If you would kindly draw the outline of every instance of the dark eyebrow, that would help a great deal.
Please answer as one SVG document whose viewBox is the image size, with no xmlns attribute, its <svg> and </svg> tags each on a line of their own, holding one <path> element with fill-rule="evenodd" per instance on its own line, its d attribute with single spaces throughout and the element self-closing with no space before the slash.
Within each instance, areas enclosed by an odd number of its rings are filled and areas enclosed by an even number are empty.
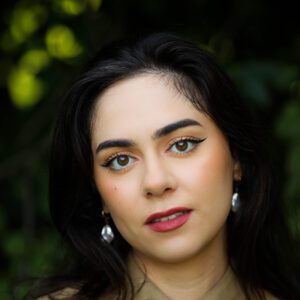
<svg viewBox="0 0 300 300">
<path fill-rule="evenodd" d="M 190 126 L 202 126 L 200 123 L 192 119 L 184 119 L 167 125 L 157 130 L 152 137 L 153 139 L 157 139 L 167 135 L 176 130 L 182 128 Z M 103 142 L 98 145 L 95 152 L 97 154 L 102 150 L 110 148 L 119 147 L 127 147 L 125 148 L 136 146 L 136 144 L 134 141 L 126 139 L 117 139 L 115 140 L 108 140 Z"/>
<path fill-rule="evenodd" d="M 108 148 L 119 147 L 132 147 L 136 145 L 133 141 L 125 139 L 119 139 L 115 140 L 108 140 L 101 143 L 97 146 L 96 150 L 96 154 L 100 152 L 100 151 Z"/>
<path fill-rule="evenodd" d="M 167 125 L 162 128 L 158 129 L 155 133 L 154 132 L 153 139 L 157 139 L 167 135 L 176 130 L 182 128 L 190 126 L 202 126 L 200 123 L 192 119 L 184 119 Z"/>
</svg>

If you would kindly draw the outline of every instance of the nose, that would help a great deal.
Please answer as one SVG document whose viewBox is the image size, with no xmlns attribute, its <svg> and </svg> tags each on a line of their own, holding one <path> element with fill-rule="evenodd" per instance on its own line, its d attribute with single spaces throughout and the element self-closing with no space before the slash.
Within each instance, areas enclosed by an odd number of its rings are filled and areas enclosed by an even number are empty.
<svg viewBox="0 0 300 300">
<path fill-rule="evenodd" d="M 176 179 L 170 168 L 165 163 L 162 158 L 155 157 L 154 159 L 153 157 L 145 162 L 145 166 L 143 180 L 143 193 L 147 198 L 156 197 L 162 197 L 165 193 L 170 192 L 176 189 L 177 184 Z"/>
</svg>

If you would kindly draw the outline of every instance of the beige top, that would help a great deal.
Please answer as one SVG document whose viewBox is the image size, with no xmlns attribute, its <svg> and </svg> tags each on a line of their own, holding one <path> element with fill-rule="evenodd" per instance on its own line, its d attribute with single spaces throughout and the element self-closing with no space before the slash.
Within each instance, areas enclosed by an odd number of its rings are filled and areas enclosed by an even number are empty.
<svg viewBox="0 0 300 300">
<path fill-rule="evenodd" d="M 172 300 L 168 296 L 163 293 L 144 273 L 133 259 L 130 258 L 128 268 L 129 266 L 129 273 L 131 276 L 134 285 L 135 291 L 135 295 L 134 300 Z M 206 294 L 198 298 L 200 300 L 246 300 L 246 298 L 238 282 L 238 281 L 230 266 L 222 277 L 213 288 L 206 292 Z M 109 294 L 100 298 L 102 300 L 116 300 L 117 296 L 113 294 Z M 278 299 L 267 293 L 265 293 L 266 297 L 266 300 L 274 300 Z M 129 298 L 125 300 L 129 300 Z"/>
<path fill-rule="evenodd" d="M 200 300 L 247 300 L 240 286 L 236 277 L 231 269 L 229 267 L 223 276 L 212 289 L 211 289 L 204 295 L 198 298 Z M 150 279 L 146 277 L 144 273 L 134 261 L 133 259 L 129 259 L 129 273 L 131 276 L 134 285 L 135 293 L 134 300 L 171 300 L 168 296 L 163 293 Z M 72 295 L 76 294 L 76 290 L 69 288 L 68 288 L 51 295 L 57 298 L 54 299 L 64 299 L 72 297 Z M 111 293 L 100 297 L 99 300 L 114 300 L 118 299 L 116 293 Z M 265 293 L 266 299 L 269 300 L 275 300 L 278 299 L 268 293 Z M 39 300 L 49 300 L 49 296 L 45 296 L 38 299 Z"/>
</svg>

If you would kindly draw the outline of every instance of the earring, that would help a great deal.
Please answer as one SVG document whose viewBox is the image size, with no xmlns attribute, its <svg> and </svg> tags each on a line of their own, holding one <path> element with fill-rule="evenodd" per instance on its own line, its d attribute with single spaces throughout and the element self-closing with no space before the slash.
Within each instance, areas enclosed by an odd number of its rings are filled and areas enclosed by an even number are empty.
<svg viewBox="0 0 300 300">
<path fill-rule="evenodd" d="M 238 188 L 236 185 L 235 190 L 235 191 L 232 196 L 231 204 L 231 208 L 232 212 L 236 213 L 239 210 L 240 206 L 240 197 L 238 192 Z"/>
<path fill-rule="evenodd" d="M 111 243 L 114 238 L 114 234 L 112 229 L 110 225 L 108 223 L 108 218 L 105 214 L 103 210 L 102 209 L 102 213 L 101 213 L 105 221 L 106 225 L 104 226 L 103 227 L 101 233 L 102 241 L 105 241 L 107 243 Z"/>
</svg>

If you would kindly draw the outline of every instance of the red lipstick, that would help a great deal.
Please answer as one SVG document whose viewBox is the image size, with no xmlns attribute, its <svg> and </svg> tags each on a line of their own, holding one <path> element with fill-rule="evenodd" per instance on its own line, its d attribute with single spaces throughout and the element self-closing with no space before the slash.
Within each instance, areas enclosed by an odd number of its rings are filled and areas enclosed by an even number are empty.
<svg viewBox="0 0 300 300">
<path fill-rule="evenodd" d="M 145 223 L 148 227 L 154 231 L 160 232 L 164 232 L 174 230 L 180 227 L 185 224 L 188 220 L 192 212 L 192 210 L 188 208 L 184 207 L 175 207 L 177 208 L 173 208 L 166 211 L 155 213 L 151 215 L 146 219 Z"/>
</svg>

